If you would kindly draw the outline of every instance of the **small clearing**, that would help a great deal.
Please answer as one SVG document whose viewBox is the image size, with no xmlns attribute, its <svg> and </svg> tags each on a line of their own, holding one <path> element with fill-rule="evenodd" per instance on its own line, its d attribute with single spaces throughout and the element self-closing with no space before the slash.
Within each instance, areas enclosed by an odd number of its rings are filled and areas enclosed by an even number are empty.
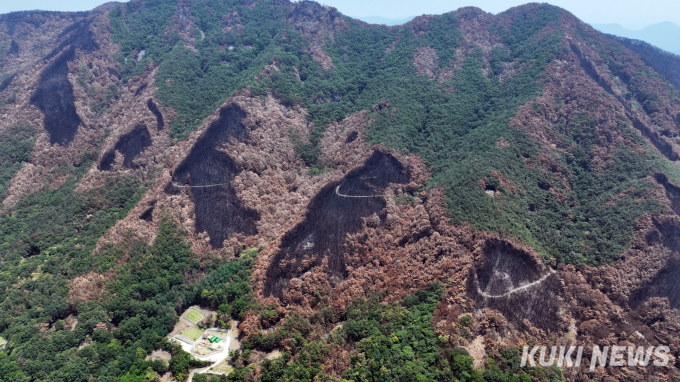
<svg viewBox="0 0 680 382">
<path fill-rule="evenodd" d="M 233 371 L 233 367 L 228 364 L 226 361 L 214 367 L 210 370 L 211 372 L 228 374 L 232 372 Z"/>
<path fill-rule="evenodd" d="M 205 317 L 195 309 L 189 309 L 185 315 L 185 317 L 195 324 L 203 320 Z"/>
<path fill-rule="evenodd" d="M 486 359 L 486 355 L 484 341 L 484 336 L 478 336 L 472 343 L 465 347 L 465 348 L 474 360 L 473 365 L 476 369 L 481 369 L 483 366 Z"/>
<path fill-rule="evenodd" d="M 283 355 L 281 351 L 279 350 L 274 350 L 265 357 L 265 358 L 269 360 L 273 360 L 282 356 Z"/>
<path fill-rule="evenodd" d="M 163 350 L 155 350 L 148 356 L 146 358 L 147 361 L 161 360 L 168 361 L 170 360 L 172 355 L 168 352 Z"/>
<path fill-rule="evenodd" d="M 203 331 L 197 328 L 193 327 L 188 329 L 180 334 L 190 339 L 195 341 L 199 338 L 200 338 L 203 333 Z"/>
</svg>

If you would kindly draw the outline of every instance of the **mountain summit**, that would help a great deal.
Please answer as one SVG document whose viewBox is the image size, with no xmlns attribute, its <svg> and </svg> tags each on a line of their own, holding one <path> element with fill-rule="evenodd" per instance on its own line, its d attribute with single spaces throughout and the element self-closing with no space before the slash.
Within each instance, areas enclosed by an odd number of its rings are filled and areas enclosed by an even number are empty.
<svg viewBox="0 0 680 382">
<path fill-rule="evenodd" d="M 420 16 L 399 26 L 372 25 L 340 14 L 336 9 L 310 1 L 264 0 L 133 0 L 79 13 L 23 12 L 0 15 L 0 237 L 0 381 L 32 381 L 253 380 L 488 380 L 674 380 L 678 374 L 678 233 L 680 229 L 680 86 L 672 57 L 659 64 L 658 52 L 598 32 L 559 7 L 532 3 L 493 15 L 472 6 L 438 16 Z M 585 346 L 584 361 L 595 346 L 615 346 L 670 346 L 672 363 L 662 367 L 565 368 L 552 362 L 520 367 L 523 346 Z M 211 365 L 209 356 L 192 358 L 182 347 L 202 346 L 200 326 L 229 328 L 234 351 L 225 364 Z M 229 376 L 215 377 L 200 373 L 217 368 Z M 221 346 L 209 341 L 202 354 Z"/>
</svg>

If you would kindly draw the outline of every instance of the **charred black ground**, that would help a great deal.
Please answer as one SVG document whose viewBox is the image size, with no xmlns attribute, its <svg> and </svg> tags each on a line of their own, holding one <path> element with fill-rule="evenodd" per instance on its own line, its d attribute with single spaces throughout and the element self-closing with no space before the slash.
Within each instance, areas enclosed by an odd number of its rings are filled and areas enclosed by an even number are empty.
<svg viewBox="0 0 680 382">
<path fill-rule="evenodd" d="M 20 47 L 16 41 L 12 39 L 10 44 L 10 48 L 7 53 L 10 55 L 16 55 L 20 53 Z"/>
<path fill-rule="evenodd" d="M 384 198 L 380 196 L 389 183 L 407 183 L 409 179 L 408 171 L 404 167 L 394 156 L 376 150 L 363 166 L 348 173 L 341 181 L 328 184 L 310 202 L 305 220 L 290 231 L 282 238 L 281 250 L 277 253 L 267 272 L 264 294 L 280 297 L 291 278 L 299 276 L 313 267 L 319 265 L 326 257 L 331 276 L 342 279 L 345 275 L 345 265 L 342 247 L 347 234 L 359 231 L 363 223 L 362 218 L 377 214 L 381 214 L 386 205 Z"/>
<path fill-rule="evenodd" d="M 189 186 L 190 194 L 195 205 L 196 225 L 196 232 L 208 232 L 212 248 L 220 248 L 228 237 L 233 234 L 239 233 L 247 235 L 255 235 L 257 231 L 255 223 L 260 218 L 258 213 L 242 206 L 231 184 L 233 179 L 239 172 L 230 156 L 218 149 L 221 143 L 234 139 L 243 142 L 247 140 L 248 130 L 240 121 L 245 117 L 245 113 L 238 105 L 231 104 L 221 109 L 219 119 L 210 125 L 205 133 L 196 143 L 187 157 L 174 172 L 173 181 L 179 186 Z M 165 192 L 176 193 L 181 190 L 171 183 Z"/>
<path fill-rule="evenodd" d="M 652 245 L 657 242 L 670 249 L 675 252 L 674 256 L 669 259 L 663 269 L 648 283 L 632 294 L 629 301 L 630 306 L 636 309 L 640 308 L 649 299 L 653 297 L 658 297 L 667 299 L 671 307 L 675 309 L 680 309 L 680 225 L 676 222 L 670 221 L 660 222 L 653 217 L 653 221 L 659 233 L 655 232 L 651 234 L 646 238 L 648 243 Z"/>
<path fill-rule="evenodd" d="M 100 163 L 98 167 L 100 171 L 109 171 L 111 168 L 115 160 L 115 150 L 110 150 L 104 154 Z"/>
<path fill-rule="evenodd" d="M 50 144 L 68 145 L 73 139 L 81 120 L 76 111 L 72 86 L 68 80 L 68 62 L 75 57 L 75 48 L 69 48 L 59 56 L 45 69 L 41 76 L 38 89 L 31 99 L 31 103 L 39 108 L 44 116 L 44 127 L 50 135 Z"/>
<path fill-rule="evenodd" d="M 485 256 L 477 265 L 470 276 L 469 292 L 473 297 L 479 309 L 490 308 L 500 311 L 513 323 L 520 325 L 525 318 L 540 328 L 555 330 L 558 323 L 560 280 L 556 273 L 551 273 L 542 263 L 538 262 L 529 254 L 502 240 L 493 239 L 486 242 L 483 252 Z"/>
<path fill-rule="evenodd" d="M 485 245 L 484 251 L 486 258 L 477 271 L 477 277 L 480 289 L 488 294 L 496 296 L 501 295 L 518 286 L 539 280 L 546 272 L 542 267 L 538 265 L 530 255 L 523 251 L 515 249 L 511 244 L 498 240 L 490 240 Z"/>
<path fill-rule="evenodd" d="M 160 111 L 157 106 L 153 101 L 154 100 L 150 99 L 147 102 L 147 106 L 151 112 L 155 115 L 157 122 L 157 128 L 158 130 L 162 130 L 164 126 L 164 122 L 163 117 Z M 145 84 L 141 86 L 145 86 L 147 84 Z M 139 88 L 142 89 L 142 87 Z"/>
<path fill-rule="evenodd" d="M 103 171 L 109 171 L 111 168 L 115 159 L 115 151 L 119 151 L 124 157 L 123 165 L 127 168 L 137 168 L 138 166 L 133 163 L 134 158 L 152 144 L 151 139 L 148 129 L 146 125 L 141 124 L 136 126 L 133 130 L 128 133 L 121 136 L 115 146 L 113 150 L 108 151 L 103 157 L 98 168 Z"/>
<path fill-rule="evenodd" d="M 148 86 L 148 84 L 146 83 L 142 83 L 135 92 L 135 96 L 137 96 L 143 92 Z M 151 99 L 148 100 L 151 101 Z"/>
<path fill-rule="evenodd" d="M 669 259 L 663 269 L 648 283 L 632 294 L 629 300 L 629 305 L 635 309 L 640 308 L 649 298 L 656 297 L 667 298 L 672 308 L 680 309 L 680 223 L 672 220 L 660 221 L 653 217 L 652 221 L 657 230 L 649 233 L 645 238 L 649 246 L 660 245 L 669 249 L 674 252 L 674 256 Z M 667 176 L 661 172 L 654 174 L 655 180 L 664 187 L 667 196 L 671 203 L 671 207 L 676 214 L 680 217 L 680 188 L 670 182 Z"/>
<path fill-rule="evenodd" d="M 60 45 L 45 57 L 46 61 L 57 56 L 44 70 L 40 76 L 38 88 L 31 98 L 31 104 L 39 108 L 44 116 L 44 128 L 49 133 L 51 144 L 67 145 L 72 141 L 81 122 L 75 107 L 73 89 L 68 77 L 68 62 L 75 58 L 76 49 L 88 51 L 93 51 L 99 48 L 94 40 L 93 35 L 89 28 L 89 22 L 81 21 L 73 24 L 64 31 L 60 36 L 67 36 Z"/>
<path fill-rule="evenodd" d="M 350 143 L 354 141 L 358 138 L 358 132 L 354 131 L 355 132 L 351 132 L 347 137 L 345 142 L 348 143 Z"/>
<path fill-rule="evenodd" d="M 0 92 L 4 91 L 11 83 L 14 78 L 16 77 L 16 73 L 7 77 L 1 82 L 0 83 Z"/>
</svg>

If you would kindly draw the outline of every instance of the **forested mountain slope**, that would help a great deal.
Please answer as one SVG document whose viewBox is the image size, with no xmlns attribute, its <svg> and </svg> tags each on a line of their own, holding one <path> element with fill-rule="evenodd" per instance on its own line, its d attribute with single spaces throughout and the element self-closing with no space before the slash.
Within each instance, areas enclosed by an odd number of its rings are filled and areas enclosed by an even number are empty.
<svg viewBox="0 0 680 382">
<path fill-rule="evenodd" d="M 671 83 L 680 88 L 680 57 L 679 52 L 674 54 L 660 49 L 643 41 L 614 36 L 611 36 L 628 48 L 639 54 L 643 61 L 665 77 Z"/>
<path fill-rule="evenodd" d="M 674 359 L 680 355 L 677 234 L 680 230 L 680 90 L 671 65 L 659 64 L 652 53 L 598 32 L 558 7 L 532 3 L 495 15 L 470 7 L 437 16 L 420 16 L 401 26 L 370 25 L 313 2 L 278 0 L 134 0 L 124 4 L 110 3 L 86 13 L 25 12 L 0 15 L 0 238 L 0 336 L 6 344 L 0 354 L 0 381 L 135 381 L 185 379 L 191 367 L 201 366 L 165 340 L 183 311 L 194 303 L 219 312 L 219 320 L 238 319 L 243 352 L 234 358 L 229 380 L 476 380 L 503 381 L 679 378 Z M 521 348 L 526 344 L 565 345 L 584 344 L 588 360 L 593 345 L 629 344 L 671 347 L 673 360 L 668 367 L 598 369 L 518 366 Z M 169 364 L 146 357 L 161 348 L 173 353 Z M 283 356 L 264 359 L 274 349 Z"/>
</svg>

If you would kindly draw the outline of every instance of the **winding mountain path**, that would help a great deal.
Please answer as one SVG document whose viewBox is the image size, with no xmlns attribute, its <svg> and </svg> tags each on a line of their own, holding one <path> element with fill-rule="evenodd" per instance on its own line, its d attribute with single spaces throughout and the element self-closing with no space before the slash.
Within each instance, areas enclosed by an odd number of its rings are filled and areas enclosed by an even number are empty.
<svg viewBox="0 0 680 382">
<path fill-rule="evenodd" d="M 226 185 L 231 184 L 229 183 L 214 184 L 206 185 L 194 185 L 196 186 L 188 185 L 179 185 L 173 182 L 172 181 L 172 185 L 175 187 L 180 188 L 197 188 L 214 187 Z"/>
<path fill-rule="evenodd" d="M 477 280 L 477 285 L 478 293 L 485 297 L 490 298 L 499 298 L 506 297 L 517 292 L 530 288 L 541 283 L 547 279 L 551 275 L 556 272 L 554 270 L 550 270 L 550 271 L 539 279 L 535 281 L 516 288 L 514 288 L 501 295 L 492 295 L 485 292 L 481 290 L 479 286 L 479 282 Z"/>
<path fill-rule="evenodd" d="M 342 185 L 338 185 L 335 190 L 336 195 L 347 198 L 368 198 L 385 197 L 382 195 L 378 195 L 360 196 L 356 196 L 343 194 L 339 192 L 340 187 L 345 184 L 340 184 Z"/>
</svg>

